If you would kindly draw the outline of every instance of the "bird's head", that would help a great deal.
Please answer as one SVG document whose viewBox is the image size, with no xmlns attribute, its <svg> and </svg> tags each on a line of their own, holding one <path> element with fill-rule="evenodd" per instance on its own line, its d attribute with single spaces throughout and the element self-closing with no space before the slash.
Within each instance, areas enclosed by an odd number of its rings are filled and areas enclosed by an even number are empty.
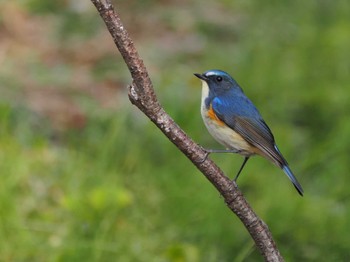
<svg viewBox="0 0 350 262">
<path fill-rule="evenodd" d="M 227 73 L 223 71 L 219 70 L 209 70 L 201 74 L 195 73 L 194 75 L 203 81 L 203 88 L 207 88 L 211 91 L 208 91 L 214 95 L 214 96 L 223 94 L 227 92 L 231 92 L 233 90 L 237 90 L 237 87 L 240 91 L 241 90 L 236 81 Z"/>
</svg>

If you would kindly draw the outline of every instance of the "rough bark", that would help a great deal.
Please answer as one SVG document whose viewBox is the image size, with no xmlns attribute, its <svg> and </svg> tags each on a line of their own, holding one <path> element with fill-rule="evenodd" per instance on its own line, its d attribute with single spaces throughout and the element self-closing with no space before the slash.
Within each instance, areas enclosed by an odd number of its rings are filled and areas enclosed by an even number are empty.
<svg viewBox="0 0 350 262">
<path fill-rule="evenodd" d="M 135 47 L 127 31 L 121 21 L 119 15 L 109 0 L 91 0 L 105 23 L 131 74 L 133 81 L 129 88 L 129 98 L 132 104 L 138 107 L 168 138 L 172 143 L 176 145 L 205 176 L 215 187 L 219 191 L 228 207 L 237 215 L 247 229 L 254 241 L 258 249 L 266 261 L 283 261 L 270 232 L 266 224 L 257 216 L 241 193 L 236 184 L 226 177 L 213 161 L 209 158 L 202 162 L 206 155 L 206 151 L 192 140 L 175 122 L 164 110 L 158 101 L 146 68 Z"/>
</svg>

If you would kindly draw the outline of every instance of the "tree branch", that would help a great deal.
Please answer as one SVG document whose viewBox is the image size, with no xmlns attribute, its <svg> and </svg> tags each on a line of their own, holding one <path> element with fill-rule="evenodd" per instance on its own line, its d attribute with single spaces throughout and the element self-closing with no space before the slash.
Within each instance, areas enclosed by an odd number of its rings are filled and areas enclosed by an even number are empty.
<svg viewBox="0 0 350 262">
<path fill-rule="evenodd" d="M 158 101 L 146 68 L 125 28 L 122 23 L 110 0 L 91 0 L 99 12 L 124 60 L 130 71 L 133 81 L 129 88 L 129 100 L 140 109 L 168 138 L 172 142 L 177 146 L 217 189 L 223 197 L 227 205 L 240 219 L 254 240 L 257 247 L 266 261 L 283 261 L 270 232 L 267 226 L 255 213 L 249 205 L 238 188 L 236 184 L 226 177 L 213 161 L 208 158 L 203 162 L 206 155 L 206 151 L 192 140 L 187 135 L 164 110 Z"/>
</svg>

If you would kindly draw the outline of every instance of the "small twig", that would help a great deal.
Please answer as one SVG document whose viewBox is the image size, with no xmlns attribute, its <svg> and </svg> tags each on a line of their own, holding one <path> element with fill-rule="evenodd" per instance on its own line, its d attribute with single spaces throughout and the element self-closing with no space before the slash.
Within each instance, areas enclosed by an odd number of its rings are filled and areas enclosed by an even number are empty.
<svg viewBox="0 0 350 262">
<path fill-rule="evenodd" d="M 254 240 L 257 247 L 264 257 L 266 261 L 283 261 L 270 232 L 267 226 L 254 212 L 245 199 L 235 183 L 231 181 L 223 173 L 212 160 L 208 159 L 202 161 L 206 156 L 206 151 L 187 136 L 187 135 L 163 109 L 158 101 L 146 68 L 125 28 L 122 23 L 110 0 L 91 0 L 99 12 L 115 42 L 127 65 L 132 76 L 133 82 L 129 88 L 129 100 L 135 105 L 170 139 L 192 162 L 206 177 L 216 188 L 223 197 L 228 207 L 238 216 L 245 226 Z"/>
</svg>

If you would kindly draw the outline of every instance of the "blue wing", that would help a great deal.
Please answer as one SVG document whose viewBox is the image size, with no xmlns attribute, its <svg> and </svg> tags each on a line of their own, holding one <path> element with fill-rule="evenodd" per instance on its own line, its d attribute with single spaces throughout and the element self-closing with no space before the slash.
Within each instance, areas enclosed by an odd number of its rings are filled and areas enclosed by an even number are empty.
<svg viewBox="0 0 350 262">
<path fill-rule="evenodd" d="M 230 97 L 217 97 L 213 99 L 212 104 L 213 109 L 218 118 L 231 128 L 238 133 L 249 143 L 261 151 L 262 155 L 266 157 L 280 167 L 288 164 L 276 147 L 273 135 L 271 131 L 252 102 L 245 96 L 232 96 Z"/>
<path fill-rule="evenodd" d="M 298 192 L 303 196 L 303 189 L 288 166 L 288 164 L 280 152 L 275 142 L 274 137 L 271 131 L 252 102 L 244 95 L 239 96 L 235 96 L 215 97 L 212 102 L 212 107 L 216 116 L 228 126 L 242 136 L 245 140 L 256 148 L 260 154 L 268 159 L 276 165 L 283 169 L 283 170 L 294 185 Z"/>
<path fill-rule="evenodd" d="M 265 157 L 278 166 L 283 169 L 283 170 L 294 185 L 298 192 L 303 196 L 303 189 L 288 166 L 287 162 L 280 152 L 275 142 L 274 137 L 271 131 L 252 102 L 243 94 L 241 95 L 219 97 L 215 97 L 212 102 L 212 107 L 216 116 L 228 126 L 239 134 L 249 143 L 259 150 L 256 152 Z"/>
</svg>

